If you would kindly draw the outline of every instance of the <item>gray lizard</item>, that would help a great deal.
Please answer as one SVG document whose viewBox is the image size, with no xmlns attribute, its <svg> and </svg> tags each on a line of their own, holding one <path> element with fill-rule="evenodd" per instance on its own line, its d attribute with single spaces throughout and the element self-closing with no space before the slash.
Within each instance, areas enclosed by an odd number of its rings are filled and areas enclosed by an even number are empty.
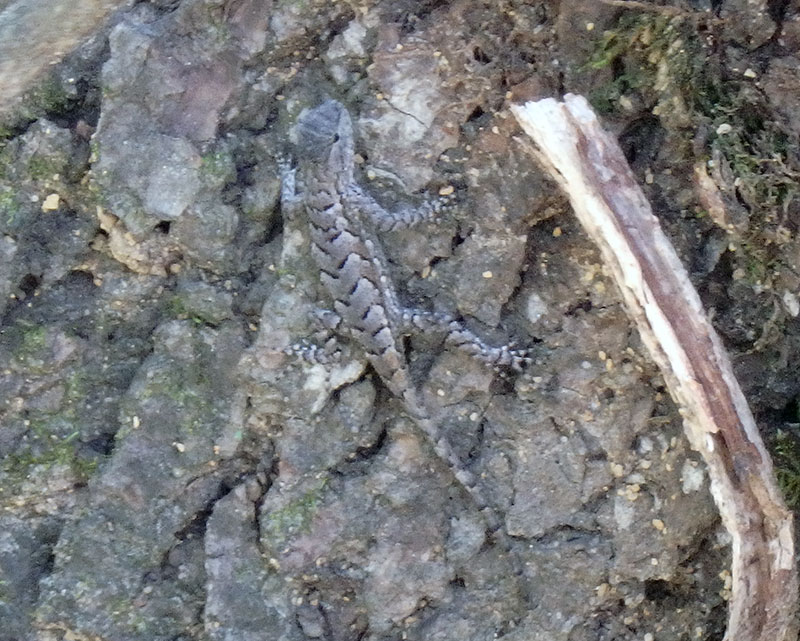
<svg viewBox="0 0 800 641">
<path fill-rule="evenodd" d="M 475 476 L 466 470 L 425 408 L 413 383 L 401 342 L 403 337 L 414 332 L 435 332 L 445 334 L 445 342 L 494 367 L 508 367 L 519 370 L 530 360 L 525 352 L 508 346 L 491 347 L 448 315 L 407 308 L 401 305 L 388 270 L 388 264 L 375 232 L 405 228 L 436 216 L 444 206 L 441 200 L 428 201 L 420 207 L 388 212 L 359 187 L 354 178 L 354 139 L 350 116 L 342 104 L 332 99 L 302 114 L 296 125 L 297 145 L 297 170 L 283 166 L 282 204 L 284 208 L 304 210 L 309 225 L 312 255 L 320 271 L 321 282 L 333 301 L 334 314 L 328 316 L 328 324 L 338 332 L 353 339 L 364 351 L 369 362 L 391 392 L 403 401 L 405 408 L 429 439 L 437 455 L 449 465 L 455 477 L 472 496 L 486 520 L 491 534 L 499 530 L 502 523 L 477 486 Z"/>
</svg>

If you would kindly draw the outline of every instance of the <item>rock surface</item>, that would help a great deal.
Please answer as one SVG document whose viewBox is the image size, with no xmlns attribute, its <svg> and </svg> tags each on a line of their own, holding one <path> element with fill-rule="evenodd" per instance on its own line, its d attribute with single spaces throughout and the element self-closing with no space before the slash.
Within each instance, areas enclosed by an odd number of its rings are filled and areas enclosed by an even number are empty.
<svg viewBox="0 0 800 641">
<path fill-rule="evenodd" d="M 724 628 L 727 550 L 702 463 L 683 437 L 679 416 L 627 320 L 597 253 L 521 145 L 508 103 L 574 90 L 593 94 L 683 257 L 732 351 L 743 383 L 768 434 L 796 429 L 800 358 L 798 205 L 785 181 L 797 165 L 797 10 L 772 3 L 723 1 L 714 49 L 697 58 L 725 80 L 726 100 L 745 99 L 772 128 L 737 136 L 736 101 L 722 114 L 701 110 L 703 96 L 687 96 L 681 47 L 695 46 L 704 3 L 679 5 L 693 17 L 670 20 L 589 3 L 376 2 L 156 0 L 134 4 L 52 70 L 46 94 L 34 93 L 0 128 L 0 615 L 0 641 L 324 640 L 595 641 L 719 639 Z M 313 311 L 326 304 L 310 255 L 304 223 L 281 216 L 278 162 L 289 150 L 297 114 L 330 95 L 348 105 L 357 130 L 357 180 L 385 206 L 418 202 L 422 192 L 453 194 L 459 206 L 436 221 L 381 237 L 401 296 L 416 306 L 455 314 L 490 343 L 513 341 L 532 350 L 534 362 L 524 373 L 502 376 L 427 337 L 410 337 L 407 351 L 418 386 L 452 445 L 501 516 L 513 543 L 509 552 L 488 538 L 478 509 L 353 345 L 345 341 L 326 363 L 305 361 L 288 348 L 303 341 L 324 343 Z M 713 159 L 708 176 L 740 206 L 737 229 L 722 229 L 702 211 L 691 173 L 697 158 Z M 774 143 L 770 163 L 754 155 L 766 139 Z M 765 219 L 758 202 L 783 198 Z M 775 36 L 783 50 L 755 53 Z M 744 10 L 746 22 L 725 18 Z M 636 80 L 637 67 L 654 75 Z"/>
</svg>

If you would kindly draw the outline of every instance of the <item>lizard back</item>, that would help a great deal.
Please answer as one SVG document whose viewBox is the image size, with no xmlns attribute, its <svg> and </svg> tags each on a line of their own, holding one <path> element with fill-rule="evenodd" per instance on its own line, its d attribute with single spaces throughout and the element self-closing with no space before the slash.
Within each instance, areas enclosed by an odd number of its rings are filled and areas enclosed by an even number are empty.
<svg viewBox="0 0 800 641">
<path fill-rule="evenodd" d="M 305 193 L 304 202 L 312 241 L 311 252 L 320 272 L 320 280 L 332 298 L 334 307 L 349 335 L 363 348 L 370 363 L 392 393 L 403 400 L 408 410 L 417 418 L 427 415 L 417 399 L 404 353 L 399 342 L 401 335 L 392 311 L 396 304 L 397 297 L 385 268 L 386 260 L 378 242 L 361 219 L 358 210 L 346 207 L 346 193 L 353 183 L 353 133 L 349 114 L 340 103 L 330 99 L 301 118 L 297 127 L 299 143 L 304 150 L 304 157 L 300 164 L 300 177 Z"/>
</svg>

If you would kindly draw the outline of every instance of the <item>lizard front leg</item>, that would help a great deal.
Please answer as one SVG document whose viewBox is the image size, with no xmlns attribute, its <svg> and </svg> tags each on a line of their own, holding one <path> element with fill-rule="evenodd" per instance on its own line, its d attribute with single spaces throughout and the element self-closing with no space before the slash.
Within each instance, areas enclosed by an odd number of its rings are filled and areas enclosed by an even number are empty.
<svg viewBox="0 0 800 641">
<path fill-rule="evenodd" d="M 342 197 L 346 206 L 354 211 L 361 212 L 378 231 L 394 231 L 409 228 L 424 222 L 435 220 L 444 212 L 454 207 L 453 199 L 442 197 L 426 200 L 416 207 L 402 206 L 393 211 L 389 211 L 376 202 L 373 197 L 353 183 Z"/>
<path fill-rule="evenodd" d="M 297 356 L 310 363 L 323 365 L 340 361 L 341 355 L 341 349 L 335 333 L 341 321 L 340 317 L 332 310 L 316 308 L 309 313 L 311 322 L 316 327 L 311 339 L 304 338 L 286 348 L 284 352 L 293 356 Z"/>
<path fill-rule="evenodd" d="M 297 185 L 297 169 L 292 167 L 290 160 L 282 156 L 277 159 L 278 169 L 281 181 L 280 200 L 282 212 L 286 218 L 294 218 L 304 205 L 304 201 L 302 193 L 298 192 Z"/>
</svg>

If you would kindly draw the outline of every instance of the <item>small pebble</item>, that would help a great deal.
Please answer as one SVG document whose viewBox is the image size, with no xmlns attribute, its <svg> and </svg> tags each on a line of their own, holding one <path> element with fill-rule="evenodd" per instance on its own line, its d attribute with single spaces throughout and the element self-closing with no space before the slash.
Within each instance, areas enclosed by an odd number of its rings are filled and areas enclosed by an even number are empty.
<svg viewBox="0 0 800 641">
<path fill-rule="evenodd" d="M 60 200 L 60 196 L 56 193 L 52 193 L 46 197 L 41 206 L 42 211 L 53 211 L 59 209 Z"/>
</svg>

